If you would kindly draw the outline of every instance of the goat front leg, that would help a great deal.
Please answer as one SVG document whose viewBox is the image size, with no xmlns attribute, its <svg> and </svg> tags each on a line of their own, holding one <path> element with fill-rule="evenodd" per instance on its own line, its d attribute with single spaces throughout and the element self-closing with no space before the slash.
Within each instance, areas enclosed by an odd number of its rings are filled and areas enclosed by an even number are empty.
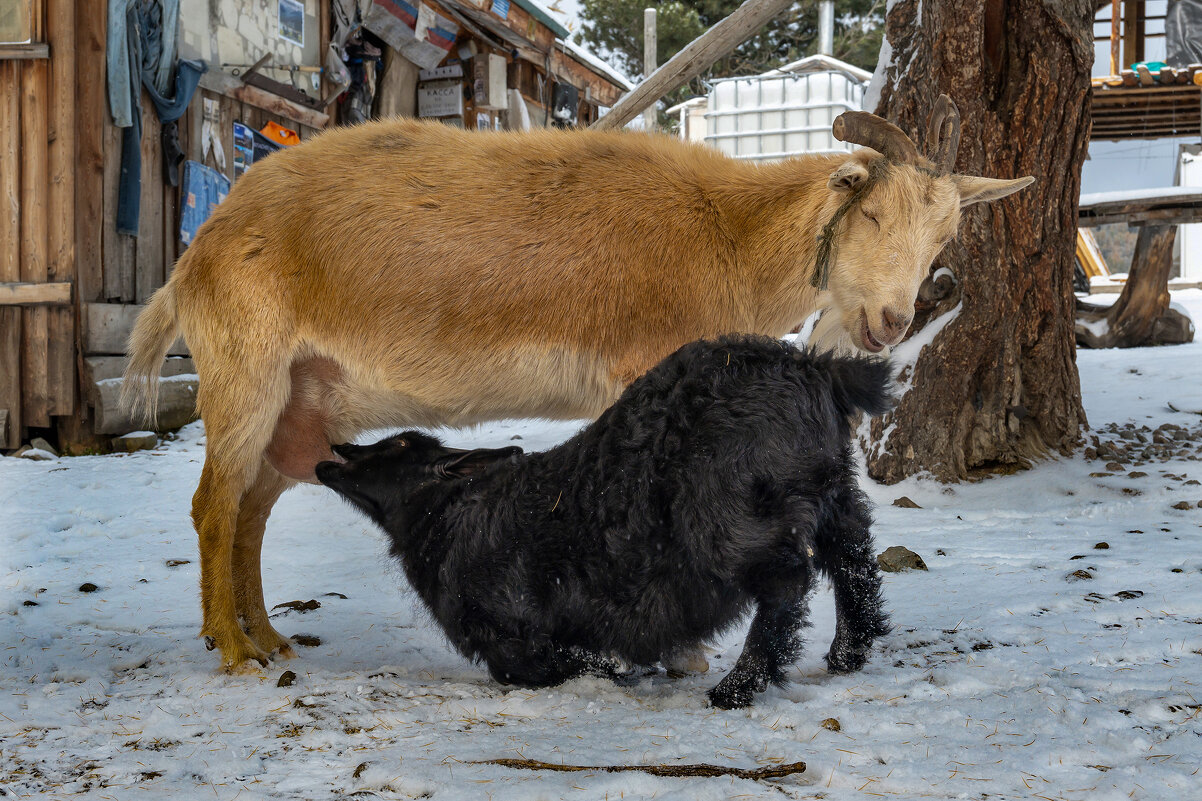
<svg viewBox="0 0 1202 801">
<path fill-rule="evenodd" d="M 759 587 L 758 606 L 741 654 L 734 667 L 708 694 L 714 706 L 725 709 L 740 708 L 751 704 L 755 694 L 765 691 L 770 683 L 781 687 L 786 682 L 786 669 L 799 657 L 803 643 L 800 630 L 807 624 L 809 580 L 809 566 L 795 554 L 785 554 L 764 573 L 753 579 Z"/>
<path fill-rule="evenodd" d="M 834 590 L 836 614 L 836 631 L 826 658 L 828 669 L 835 673 L 853 672 L 863 668 L 874 639 L 889 633 L 888 617 L 883 608 L 880 575 L 870 531 L 871 519 L 865 500 L 858 490 L 849 488 L 837 498 L 832 512 L 827 515 L 817 532 L 820 569 L 830 577 Z"/>
</svg>

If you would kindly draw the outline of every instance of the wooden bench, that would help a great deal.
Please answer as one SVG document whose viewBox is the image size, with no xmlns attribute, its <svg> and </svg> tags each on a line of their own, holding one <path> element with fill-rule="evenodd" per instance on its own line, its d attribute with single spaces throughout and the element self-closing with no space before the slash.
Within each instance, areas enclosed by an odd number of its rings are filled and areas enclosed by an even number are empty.
<svg viewBox="0 0 1202 801">
<path fill-rule="evenodd" d="M 1139 231 L 1127 279 L 1117 300 L 1110 306 L 1101 306 L 1077 300 L 1075 331 L 1078 345 L 1091 348 L 1130 347 L 1158 344 L 1182 344 L 1193 340 L 1194 326 L 1187 316 L 1170 308 L 1168 282 L 1178 224 L 1202 222 L 1202 188 L 1170 187 L 1088 195 L 1082 195 L 1079 207 L 1079 227 L 1124 223 Z"/>
</svg>

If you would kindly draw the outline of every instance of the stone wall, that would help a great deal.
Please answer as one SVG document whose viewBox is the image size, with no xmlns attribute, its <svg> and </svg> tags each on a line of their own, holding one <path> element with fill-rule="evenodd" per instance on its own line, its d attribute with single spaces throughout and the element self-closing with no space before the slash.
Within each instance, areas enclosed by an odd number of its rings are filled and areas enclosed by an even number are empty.
<svg viewBox="0 0 1202 801">
<path fill-rule="evenodd" d="M 320 66 L 318 0 L 301 0 L 304 7 L 304 46 L 298 45 L 279 36 L 279 14 L 280 0 L 188 0 L 180 6 L 180 57 L 204 59 L 211 67 L 232 71 L 235 67 L 222 65 L 250 65 L 267 53 L 273 54 L 271 64 L 275 66 Z M 291 74 L 297 87 L 313 94 L 312 73 L 301 74 Z M 263 74 L 281 82 L 290 83 L 290 72 L 264 69 Z"/>
</svg>

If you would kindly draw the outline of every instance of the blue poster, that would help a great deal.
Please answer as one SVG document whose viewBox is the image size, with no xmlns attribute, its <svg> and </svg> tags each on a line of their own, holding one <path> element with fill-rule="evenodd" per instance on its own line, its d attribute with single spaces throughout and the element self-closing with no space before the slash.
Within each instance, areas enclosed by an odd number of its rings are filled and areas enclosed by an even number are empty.
<svg viewBox="0 0 1202 801">
<path fill-rule="evenodd" d="M 230 181 L 226 176 L 196 161 L 188 160 L 185 164 L 182 191 L 182 204 L 180 228 L 180 241 L 186 246 L 190 244 L 201 226 L 218 204 L 224 200 L 230 191 Z"/>
<path fill-rule="evenodd" d="M 508 13 L 510 6 L 510 0 L 493 0 L 491 8 L 491 12 L 503 18 L 507 18 Z"/>
</svg>

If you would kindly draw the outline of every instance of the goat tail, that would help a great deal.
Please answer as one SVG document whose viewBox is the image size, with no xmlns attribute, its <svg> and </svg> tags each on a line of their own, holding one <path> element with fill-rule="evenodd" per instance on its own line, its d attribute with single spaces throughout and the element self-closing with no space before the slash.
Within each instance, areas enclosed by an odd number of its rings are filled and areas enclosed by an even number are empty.
<svg viewBox="0 0 1202 801">
<path fill-rule="evenodd" d="M 891 409 L 896 403 L 891 391 L 893 384 L 891 363 L 887 360 L 865 356 L 847 357 L 831 356 L 829 364 L 829 373 L 831 380 L 833 398 L 842 413 L 850 416 L 861 410 L 871 416 L 879 415 Z"/>
<path fill-rule="evenodd" d="M 180 331 L 175 300 L 174 282 L 170 281 L 153 294 L 148 305 L 139 315 L 130 336 L 127 348 L 129 361 L 124 373 L 120 399 L 121 406 L 129 413 L 132 419 L 143 419 L 153 426 L 157 424 L 159 383 L 158 379 L 164 359 Z"/>
</svg>

